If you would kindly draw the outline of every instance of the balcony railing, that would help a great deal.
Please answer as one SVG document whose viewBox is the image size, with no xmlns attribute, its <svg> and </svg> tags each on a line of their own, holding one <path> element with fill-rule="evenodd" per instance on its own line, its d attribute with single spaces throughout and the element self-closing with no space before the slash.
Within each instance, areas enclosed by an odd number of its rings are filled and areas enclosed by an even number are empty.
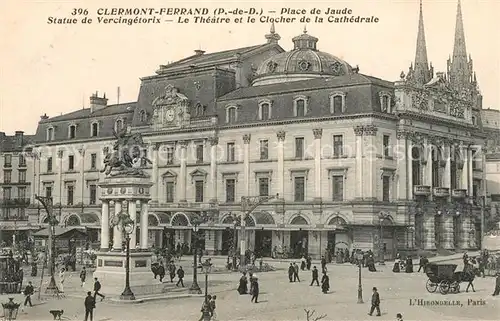
<svg viewBox="0 0 500 321">
<path fill-rule="evenodd" d="M 30 205 L 30 199 L 28 198 L 14 198 L 10 199 L 6 199 L 0 200 L 0 204 L 4 206 L 5 207 L 26 207 Z"/>
<path fill-rule="evenodd" d="M 433 191 L 434 192 L 434 196 L 439 197 L 448 197 L 450 195 L 449 188 L 445 187 L 435 187 Z"/>
<path fill-rule="evenodd" d="M 452 192 L 452 197 L 456 199 L 463 199 L 467 197 L 467 190 L 465 189 L 454 189 Z"/>
<path fill-rule="evenodd" d="M 414 187 L 413 185 L 414 191 L 414 195 L 419 196 L 427 196 L 431 195 L 431 188 L 430 186 L 420 185 L 415 185 Z"/>
</svg>

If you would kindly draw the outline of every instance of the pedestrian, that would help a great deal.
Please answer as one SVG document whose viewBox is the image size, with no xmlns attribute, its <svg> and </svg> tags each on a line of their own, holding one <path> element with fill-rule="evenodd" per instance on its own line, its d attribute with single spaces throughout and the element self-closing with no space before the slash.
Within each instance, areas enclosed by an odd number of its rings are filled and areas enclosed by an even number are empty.
<svg viewBox="0 0 500 321">
<path fill-rule="evenodd" d="M 84 302 L 85 310 L 85 316 L 84 321 L 87 321 L 89 316 L 90 316 L 90 321 L 93 321 L 93 310 L 95 307 L 95 297 L 93 296 L 91 291 L 88 291 L 87 293 L 87 297 L 86 297 Z"/>
<path fill-rule="evenodd" d="M 322 273 L 325 273 L 326 271 L 326 260 L 324 256 L 322 256 L 321 261 Z"/>
<path fill-rule="evenodd" d="M 253 285 L 254 275 L 253 277 L 253 272 L 249 272 L 248 275 L 249 273 L 248 280 L 249 285 L 248 288 L 250 289 L 249 292 L 250 296 L 252 293 Z"/>
<path fill-rule="evenodd" d="M 65 273 L 66 269 L 64 268 L 62 268 L 59 274 L 60 284 L 60 292 L 63 293 L 64 293 L 64 287 L 65 277 Z"/>
<path fill-rule="evenodd" d="M 306 260 L 306 267 L 308 271 L 311 269 L 312 261 L 312 259 L 309 255 Z"/>
<path fill-rule="evenodd" d="M 97 277 L 93 280 L 95 280 L 94 285 L 94 300 L 95 302 L 96 296 L 100 296 L 102 301 L 104 300 L 105 296 L 100 293 L 99 292 L 101 288 L 101 283 L 99 282 Z"/>
<path fill-rule="evenodd" d="M 371 316 L 375 309 L 377 310 L 377 316 L 381 316 L 380 307 L 380 297 L 376 287 L 373 287 L 373 292 L 371 302 L 371 308 L 369 313 L 367 314 Z"/>
<path fill-rule="evenodd" d="M 319 277 L 319 273 L 316 266 L 314 266 L 311 273 L 312 273 L 312 280 L 310 286 L 312 286 L 315 281 L 316 283 L 316 285 L 319 286 L 319 282 L 318 277 Z"/>
<path fill-rule="evenodd" d="M 397 318 L 396 321 L 403 321 L 403 317 L 401 313 L 397 313 L 396 318 Z"/>
<path fill-rule="evenodd" d="M 500 294 L 500 273 L 497 273 L 496 275 L 496 279 L 494 293 L 493 292 L 492 296 L 496 296 Z"/>
<path fill-rule="evenodd" d="M 325 294 L 327 294 L 330 288 L 329 280 L 329 276 L 325 273 L 327 272 L 323 272 L 323 274 L 321 284 L 322 292 Z"/>
<path fill-rule="evenodd" d="M 208 295 L 206 299 L 203 302 L 201 309 L 201 315 L 199 319 L 199 321 L 200 321 L 204 320 L 205 314 L 209 314 L 211 317 L 212 313 L 211 308 L 211 303 L 212 296 L 210 295 Z"/>
<path fill-rule="evenodd" d="M 24 307 L 26 307 L 29 302 L 29 306 L 32 307 L 31 295 L 35 294 L 34 293 L 34 288 L 31 281 L 29 281 L 27 286 L 25 287 L 24 291 L 25 299 L 24 304 L 22 308 L 22 311 L 24 311 Z"/>
<path fill-rule="evenodd" d="M 216 320 L 217 319 L 216 308 L 216 300 L 217 296 L 213 294 L 212 299 L 210 302 L 210 305 L 212 320 Z"/>
<path fill-rule="evenodd" d="M 169 263 L 169 274 L 171 282 L 172 284 L 174 279 L 175 278 L 176 272 L 176 267 L 174 263 L 174 261 L 171 261 L 170 265 Z"/>
<path fill-rule="evenodd" d="M 294 272 L 293 279 L 294 277 L 294 282 L 296 281 L 300 282 L 299 273 L 299 267 L 295 261 L 293 266 L 294 268 Z"/>
<path fill-rule="evenodd" d="M 252 295 L 251 302 L 258 303 L 259 289 L 259 285 L 257 276 L 254 275 L 253 278 Z"/>
<path fill-rule="evenodd" d="M 165 269 L 162 263 L 161 262 L 158 268 L 158 273 L 160 282 L 163 282 L 163 278 L 165 277 Z"/>
<path fill-rule="evenodd" d="M 303 271 L 305 270 L 306 266 L 306 260 L 305 256 L 302 256 L 301 261 L 300 269 Z"/>
<path fill-rule="evenodd" d="M 288 274 L 289 282 L 294 282 L 293 278 L 294 276 L 294 268 L 293 263 L 290 263 L 290 265 L 288 269 Z"/>
<path fill-rule="evenodd" d="M 81 287 L 84 287 L 85 286 L 86 276 L 86 270 L 85 266 L 83 266 L 81 271 L 79 276 L 80 276 L 81 283 Z"/>
<path fill-rule="evenodd" d="M 237 290 L 240 295 L 247 294 L 248 292 L 247 281 L 246 272 L 243 272 L 241 277 L 240 277 L 238 289 Z"/>
<path fill-rule="evenodd" d="M 178 285 L 181 284 L 183 288 L 184 286 L 183 279 L 185 274 L 184 273 L 184 269 L 183 271 L 182 267 L 181 265 L 177 271 L 178 280 L 176 284 L 176 287 L 180 286 Z"/>
</svg>

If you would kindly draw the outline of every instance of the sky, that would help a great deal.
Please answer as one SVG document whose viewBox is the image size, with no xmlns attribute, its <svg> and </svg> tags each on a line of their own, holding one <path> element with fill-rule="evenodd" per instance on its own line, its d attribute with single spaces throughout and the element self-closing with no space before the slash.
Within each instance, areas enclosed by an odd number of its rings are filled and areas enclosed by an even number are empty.
<svg viewBox="0 0 500 321">
<path fill-rule="evenodd" d="M 137 101 L 141 77 L 153 75 L 158 66 L 193 54 L 193 50 L 200 49 L 211 52 L 265 43 L 264 35 L 269 32 L 270 23 L 196 24 L 192 23 L 178 24 L 176 15 L 173 22 L 163 22 L 159 24 L 113 25 L 96 23 L 98 8 L 164 8 L 171 7 L 186 8 L 205 7 L 210 9 L 221 8 L 227 10 L 255 8 L 270 16 L 279 16 L 281 8 L 305 9 L 311 18 L 310 10 L 316 8 L 324 12 L 329 8 L 341 9 L 349 7 L 354 15 L 379 17 L 379 23 L 363 24 L 307 23 L 308 33 L 319 38 L 318 49 L 342 58 L 354 66 L 359 65 L 361 73 L 392 81 L 397 80 L 402 70 L 407 71 L 410 63 L 414 60 L 419 8 L 419 0 L 291 1 L 187 1 L 179 2 L 160 0 L 71 1 L 1 0 L 0 5 L 0 131 L 11 134 L 18 129 L 32 135 L 42 114 L 52 117 L 89 106 L 89 95 L 95 92 L 106 93 L 110 104 L 117 103 L 117 88 L 120 87 L 120 102 Z M 483 108 L 500 108 L 500 0 L 461 0 L 467 49 L 472 58 L 483 98 Z M 436 71 L 445 71 L 447 58 L 452 55 L 457 4 L 457 0 L 423 0 L 424 19 L 428 56 Z M 280 45 L 287 50 L 292 49 L 291 38 L 302 33 L 305 23 L 276 23 L 276 32 L 281 35 Z M 71 12 L 75 8 L 87 9 L 94 23 L 57 25 L 47 23 L 49 17 L 72 18 Z M 286 15 L 299 18 L 304 15 Z"/>
</svg>

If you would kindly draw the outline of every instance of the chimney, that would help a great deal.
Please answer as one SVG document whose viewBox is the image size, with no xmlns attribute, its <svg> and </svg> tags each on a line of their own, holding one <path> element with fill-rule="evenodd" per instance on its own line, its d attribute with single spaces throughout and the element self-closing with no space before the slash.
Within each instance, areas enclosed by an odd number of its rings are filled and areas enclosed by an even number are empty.
<svg viewBox="0 0 500 321">
<path fill-rule="evenodd" d="M 107 100 L 105 93 L 103 97 L 99 97 L 98 94 L 98 92 L 95 92 L 97 93 L 91 95 L 90 100 L 90 105 L 91 113 L 104 108 L 108 105 L 107 104 L 108 98 Z"/>
<path fill-rule="evenodd" d="M 200 49 L 197 50 L 194 50 L 195 54 L 198 56 L 202 55 L 206 52 Z"/>
<path fill-rule="evenodd" d="M 41 120 L 45 120 L 49 118 L 50 117 L 46 115 L 48 114 L 44 113 L 44 115 L 41 115 L 40 118 Z"/>
<path fill-rule="evenodd" d="M 22 131 L 15 131 L 15 137 L 16 147 L 22 147 L 23 143 L 23 136 L 24 132 Z"/>
</svg>

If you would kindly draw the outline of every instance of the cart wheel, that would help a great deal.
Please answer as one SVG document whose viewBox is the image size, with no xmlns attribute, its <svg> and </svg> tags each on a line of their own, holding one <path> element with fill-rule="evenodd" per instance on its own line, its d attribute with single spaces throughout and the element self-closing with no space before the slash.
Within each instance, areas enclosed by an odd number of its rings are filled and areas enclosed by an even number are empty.
<svg viewBox="0 0 500 321">
<path fill-rule="evenodd" d="M 442 295 L 443 293 L 443 295 L 448 293 L 450 289 L 450 283 L 449 285 L 448 281 L 441 281 L 441 283 L 439 285 L 439 290 Z"/>
<path fill-rule="evenodd" d="M 426 284 L 426 288 L 429 293 L 433 293 L 436 292 L 437 288 L 438 288 L 438 284 L 433 282 L 429 279 Z"/>
<path fill-rule="evenodd" d="M 460 292 L 460 283 L 459 285 L 458 281 L 455 287 L 455 291 L 453 292 L 458 293 Z"/>
</svg>

